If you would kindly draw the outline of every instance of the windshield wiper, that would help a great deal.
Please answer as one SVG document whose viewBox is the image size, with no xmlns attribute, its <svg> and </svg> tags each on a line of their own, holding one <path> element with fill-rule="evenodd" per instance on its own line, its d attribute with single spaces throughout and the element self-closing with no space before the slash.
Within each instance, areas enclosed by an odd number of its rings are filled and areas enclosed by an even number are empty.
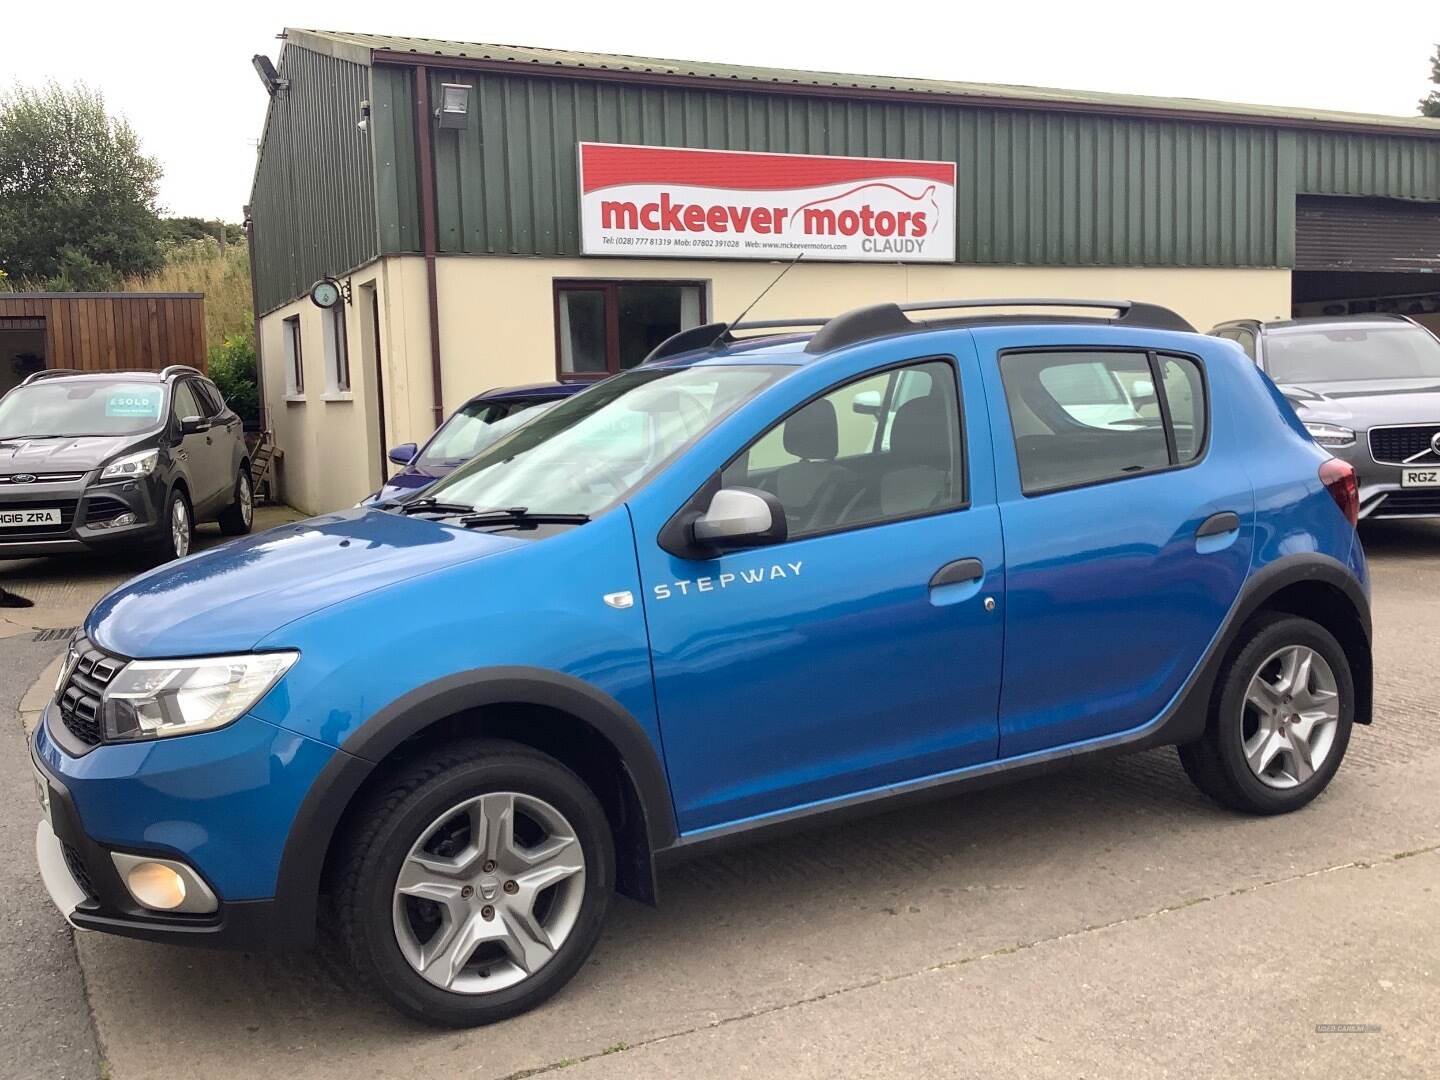
<svg viewBox="0 0 1440 1080">
<path fill-rule="evenodd" d="M 466 527 L 496 524 L 582 524 L 590 520 L 589 515 L 581 513 L 533 512 L 526 507 L 510 507 L 508 508 L 493 508 L 469 514 L 459 519 L 458 524 Z"/>
<path fill-rule="evenodd" d="M 407 514 L 427 512 L 443 515 L 470 514 L 474 512 L 476 508 L 472 505 L 439 501 L 432 497 L 426 497 L 403 505 L 398 508 L 398 513 Z"/>
</svg>

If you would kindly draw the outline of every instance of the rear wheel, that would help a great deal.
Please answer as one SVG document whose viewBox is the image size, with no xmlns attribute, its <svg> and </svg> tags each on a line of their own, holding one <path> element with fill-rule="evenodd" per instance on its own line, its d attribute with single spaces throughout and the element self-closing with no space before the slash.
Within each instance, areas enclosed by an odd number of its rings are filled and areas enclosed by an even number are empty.
<svg viewBox="0 0 1440 1080">
<path fill-rule="evenodd" d="M 401 1011 L 433 1023 L 460 1027 L 489 1023 L 531 1009 L 560 989 L 582 965 L 599 935 L 614 880 L 613 841 L 603 809 L 585 784 L 557 761 L 515 743 L 476 741 L 445 748 L 408 766 L 364 806 L 337 867 L 333 903 L 338 940 L 352 968 Z"/>
<path fill-rule="evenodd" d="M 218 520 L 222 532 L 227 535 L 237 536 L 249 533 L 253 522 L 253 490 L 249 467 L 242 467 L 236 478 L 234 493 L 234 501 L 221 514 Z"/>
<path fill-rule="evenodd" d="M 1269 613 L 1249 624 L 1244 644 L 1234 653 L 1221 677 L 1219 692 L 1205 735 L 1198 741 L 1178 748 L 1185 771 L 1201 790 L 1223 805 L 1255 814 L 1283 813 L 1303 807 L 1327 786 L 1343 759 L 1353 724 L 1355 692 L 1348 658 L 1334 637 L 1319 624 L 1300 617 Z"/>
</svg>

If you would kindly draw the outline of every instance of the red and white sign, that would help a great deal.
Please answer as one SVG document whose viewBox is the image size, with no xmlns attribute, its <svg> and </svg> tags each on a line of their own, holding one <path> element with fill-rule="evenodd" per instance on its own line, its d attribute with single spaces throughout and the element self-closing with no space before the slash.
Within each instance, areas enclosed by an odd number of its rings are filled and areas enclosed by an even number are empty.
<svg viewBox="0 0 1440 1080">
<path fill-rule="evenodd" d="M 807 261 L 952 262 L 955 256 L 955 163 L 670 148 L 582 142 L 579 147 L 582 252 L 589 255 L 755 259 L 792 259 L 803 252 Z"/>
</svg>

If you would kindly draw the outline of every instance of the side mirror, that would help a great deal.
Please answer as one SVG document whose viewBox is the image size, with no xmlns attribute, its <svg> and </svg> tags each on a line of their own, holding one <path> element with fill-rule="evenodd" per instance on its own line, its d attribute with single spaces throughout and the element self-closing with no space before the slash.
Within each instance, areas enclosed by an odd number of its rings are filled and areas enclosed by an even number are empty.
<svg viewBox="0 0 1440 1080">
<path fill-rule="evenodd" d="M 788 534 L 787 523 L 783 507 L 772 494 L 749 488 L 723 488 L 714 495 L 707 510 L 694 520 L 691 528 L 695 544 L 699 547 L 719 551 L 760 546 L 785 540 Z"/>
<path fill-rule="evenodd" d="M 212 423 L 208 418 L 197 416 L 187 416 L 180 419 L 180 427 L 182 435 L 189 435 L 207 432 L 211 429 Z"/>
<path fill-rule="evenodd" d="M 878 418 L 882 409 L 883 399 L 879 390 L 870 390 L 857 393 L 852 402 L 852 411 L 857 414 L 873 416 Z"/>
<path fill-rule="evenodd" d="M 412 442 L 396 446 L 388 451 L 388 458 L 392 463 L 403 466 L 409 464 L 416 457 L 418 450 L 417 444 Z"/>
<path fill-rule="evenodd" d="M 1132 387 L 1132 396 L 1137 399 L 1145 399 L 1152 398 L 1156 396 L 1154 385 L 1150 380 L 1145 379 L 1135 381 Z"/>
</svg>

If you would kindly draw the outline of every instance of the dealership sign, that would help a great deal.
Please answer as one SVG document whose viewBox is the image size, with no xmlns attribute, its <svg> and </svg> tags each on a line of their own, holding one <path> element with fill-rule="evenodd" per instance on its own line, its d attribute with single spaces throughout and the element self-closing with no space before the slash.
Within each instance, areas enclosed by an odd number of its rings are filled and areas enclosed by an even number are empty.
<svg viewBox="0 0 1440 1080">
<path fill-rule="evenodd" d="M 808 260 L 951 262 L 955 259 L 955 163 L 686 149 L 581 142 L 579 147 L 582 253 L 589 255 L 755 259 L 789 259 L 803 253 Z"/>
</svg>

